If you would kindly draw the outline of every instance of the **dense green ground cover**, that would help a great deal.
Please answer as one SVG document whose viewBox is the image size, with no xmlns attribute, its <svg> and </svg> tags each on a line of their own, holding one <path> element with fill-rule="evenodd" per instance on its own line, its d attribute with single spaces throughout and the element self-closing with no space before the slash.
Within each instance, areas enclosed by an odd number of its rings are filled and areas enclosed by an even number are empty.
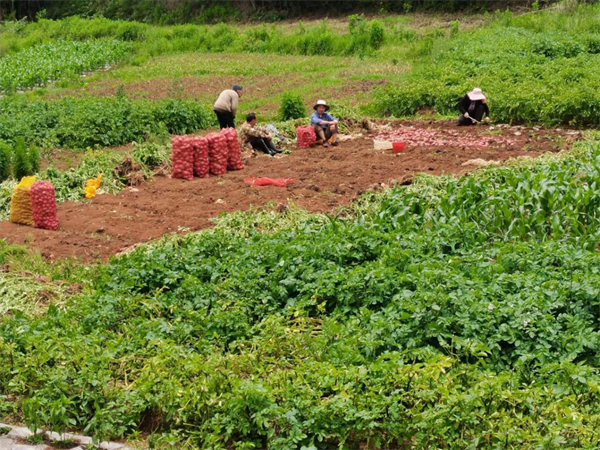
<svg viewBox="0 0 600 450">
<path fill-rule="evenodd" d="M 0 139 L 12 142 L 19 136 L 24 136 L 28 142 L 46 148 L 68 148 L 81 149 L 98 146 L 115 146 L 139 140 L 149 135 L 167 131 L 173 134 L 183 134 L 205 129 L 215 124 L 214 114 L 207 106 L 197 102 L 174 99 L 158 101 L 132 100 L 122 96 L 102 98 L 95 97 L 73 98 L 66 98 L 54 101 L 39 101 L 31 102 L 19 97 L 0 99 Z"/>
<path fill-rule="evenodd" d="M 109 38 L 130 42 L 142 56 L 154 56 L 162 54 L 187 51 L 204 52 L 263 52 L 285 54 L 331 55 L 366 55 L 380 48 L 386 39 L 384 25 L 378 20 L 368 21 L 357 15 L 349 28 L 340 32 L 334 32 L 325 21 L 315 26 L 304 26 L 302 23 L 291 32 L 286 32 L 286 27 L 264 26 L 237 27 L 224 24 L 212 26 L 183 25 L 166 27 L 149 25 L 136 22 L 116 21 L 101 18 L 87 19 L 72 17 L 57 21 L 43 19 L 37 22 L 26 24 L 19 22 L 0 25 L 0 55 L 19 51 L 40 43 L 62 39 L 87 41 L 85 40 Z M 395 33 L 399 29 L 389 28 Z"/>
<path fill-rule="evenodd" d="M 490 6 L 489 2 L 477 0 L 466 2 L 462 0 L 451 0 L 444 2 L 432 2 L 425 0 L 362 0 L 358 2 L 354 0 L 309 0 L 300 2 L 285 0 L 210 0 L 203 1 L 187 0 L 158 1 L 154 0 L 64 0 L 60 2 L 49 0 L 41 0 L 33 2 L 13 2 L 9 0 L 3 0 L 0 4 L 0 21 L 3 17 L 27 17 L 31 19 L 37 16 L 62 18 L 76 14 L 91 17 L 103 16 L 113 19 L 125 19 L 146 22 L 169 24 L 186 23 L 207 23 L 247 21 L 274 21 L 286 18 L 304 17 L 309 12 L 327 11 L 331 17 L 350 13 L 357 10 L 373 13 L 392 12 L 407 12 L 413 10 L 446 11 L 467 10 L 487 11 Z M 492 6 L 496 8 L 530 6 L 521 0 L 497 1 Z"/>
<path fill-rule="evenodd" d="M 502 122 L 517 123 L 541 122 L 548 125 L 565 124 L 579 126 L 600 126 L 600 74 L 597 69 L 600 64 L 600 6 L 581 5 L 570 8 L 562 5 L 558 8 L 517 16 L 507 12 L 500 15 L 487 26 L 475 31 L 460 33 L 452 40 L 421 41 L 419 52 L 425 55 L 415 61 L 414 70 L 397 83 L 390 84 L 379 96 L 376 103 L 380 112 L 401 116 L 414 114 L 420 108 L 433 108 L 443 113 L 453 112 L 458 99 L 474 86 L 480 86 L 488 95 L 494 118 Z"/>
<path fill-rule="evenodd" d="M 600 261 L 596 248 L 599 238 L 600 143 L 581 143 L 569 157 L 551 157 L 532 165 L 489 170 L 466 179 L 425 179 L 414 186 L 368 196 L 339 218 L 314 217 L 266 234 L 239 227 L 242 217 L 216 229 L 182 238 L 169 238 L 99 268 L 92 288 L 63 309 L 50 307 L 48 314 L 35 320 L 17 313 L 0 322 L 0 357 L 9 363 L 0 367 L 0 395 L 17 399 L 0 401 L 0 411 L 24 416 L 29 425 L 62 429 L 76 426 L 99 437 L 118 436 L 143 428 L 158 431 L 150 440 L 161 447 L 200 444 L 202 448 L 354 448 L 363 441 L 377 448 L 409 445 L 413 448 L 485 448 L 522 449 L 597 448 L 600 420 L 599 331 Z"/>
<path fill-rule="evenodd" d="M 60 41 L 38 45 L 4 57 L 0 59 L 0 93 L 10 93 L 39 86 L 68 77 L 72 77 L 101 68 L 121 60 L 127 53 L 130 46 L 125 42 L 113 40 L 102 40 L 98 41 Z"/>
</svg>

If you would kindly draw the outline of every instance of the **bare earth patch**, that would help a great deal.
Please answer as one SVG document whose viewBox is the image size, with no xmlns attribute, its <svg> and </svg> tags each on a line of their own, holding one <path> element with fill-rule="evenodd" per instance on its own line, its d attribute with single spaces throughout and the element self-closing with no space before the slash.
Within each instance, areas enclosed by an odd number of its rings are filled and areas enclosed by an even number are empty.
<svg viewBox="0 0 600 450">
<path fill-rule="evenodd" d="M 510 139 L 485 139 L 491 135 L 488 128 L 459 128 L 451 121 L 405 121 L 394 123 L 394 128 L 412 125 L 416 128 L 432 129 L 442 134 L 447 131 L 463 140 L 471 135 L 474 142 L 486 142 L 486 146 L 440 145 L 407 146 L 405 153 L 396 155 L 373 149 L 372 137 L 366 135 L 344 142 L 337 148 L 294 149 L 292 154 L 275 158 L 260 156 L 246 160 L 246 170 L 228 173 L 224 176 L 184 181 L 161 176 L 136 188 L 124 190 L 119 195 L 101 195 L 90 201 L 61 203 L 58 207 L 60 229 L 56 232 L 35 229 L 6 222 L 0 222 L 0 234 L 10 242 L 29 244 L 49 260 L 72 256 L 86 261 L 103 260 L 132 246 L 171 233 L 200 230 L 212 226 L 210 219 L 222 213 L 263 206 L 270 202 L 285 204 L 290 199 L 297 205 L 313 212 L 328 212 L 348 204 L 364 191 L 397 182 L 409 184 L 413 175 L 420 172 L 432 174 L 463 174 L 476 167 L 464 163 L 477 159 L 503 162 L 510 158 L 523 156 L 532 157 L 566 148 L 579 136 L 579 132 L 517 128 L 506 128 L 494 131 L 494 136 L 505 136 Z M 268 186 L 254 187 L 245 183 L 244 178 L 253 177 L 293 178 L 296 182 L 286 188 Z"/>
</svg>

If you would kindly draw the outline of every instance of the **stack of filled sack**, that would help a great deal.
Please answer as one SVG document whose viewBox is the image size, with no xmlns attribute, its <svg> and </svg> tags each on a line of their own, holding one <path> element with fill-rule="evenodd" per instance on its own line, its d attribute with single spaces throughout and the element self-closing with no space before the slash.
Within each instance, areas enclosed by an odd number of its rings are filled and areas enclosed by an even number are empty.
<svg viewBox="0 0 600 450">
<path fill-rule="evenodd" d="M 19 184 L 14 189 L 11 200 L 10 217 L 11 222 L 35 227 L 43 229 L 54 230 L 58 230 L 58 220 L 56 208 L 55 190 L 53 184 L 47 181 L 36 181 L 36 177 L 33 176 L 29 177 L 23 177 Z"/>
<path fill-rule="evenodd" d="M 244 166 L 241 158 L 241 150 L 238 142 L 236 129 L 229 128 L 217 133 L 209 133 L 206 137 L 188 136 L 172 136 L 172 178 L 178 178 L 190 180 L 195 176 L 201 178 L 208 177 L 209 173 L 215 175 L 223 175 L 229 170 L 243 170 Z"/>
</svg>

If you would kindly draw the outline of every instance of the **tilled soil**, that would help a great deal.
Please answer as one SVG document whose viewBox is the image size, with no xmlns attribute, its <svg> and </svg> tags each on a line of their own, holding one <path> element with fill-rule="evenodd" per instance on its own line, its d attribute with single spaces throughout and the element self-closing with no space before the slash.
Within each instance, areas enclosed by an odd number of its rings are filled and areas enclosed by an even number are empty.
<svg viewBox="0 0 600 450">
<path fill-rule="evenodd" d="M 60 228 L 58 232 L 35 229 L 6 222 L 0 222 L 0 236 L 14 243 L 28 244 L 50 260 L 76 256 L 84 261 L 104 260 L 139 243 L 158 238 L 168 233 L 194 231 L 210 227 L 211 219 L 222 213 L 263 206 L 270 202 L 285 204 L 288 199 L 312 212 L 327 212 L 348 204 L 364 191 L 395 181 L 409 183 L 413 175 L 420 172 L 432 174 L 463 174 L 476 167 L 463 163 L 475 159 L 504 161 L 510 158 L 523 156 L 534 157 L 548 151 L 555 152 L 567 147 L 581 135 L 577 131 L 530 129 L 519 127 L 494 128 L 477 127 L 459 128 L 452 122 L 430 122 L 400 122 L 393 124 L 393 128 L 410 126 L 434 129 L 442 135 L 449 129 L 457 145 L 433 146 L 407 146 L 404 153 L 396 155 L 374 150 L 371 136 L 363 135 L 331 148 L 294 149 L 292 154 L 272 158 L 261 155 L 246 161 L 246 169 L 221 176 L 186 181 L 160 176 L 136 188 L 129 188 L 116 195 L 102 195 L 85 202 L 66 202 L 58 205 Z M 246 184 L 244 178 L 253 177 L 294 178 L 295 183 L 285 188 L 270 186 L 257 187 Z M 465 136 L 472 136 L 475 146 L 465 145 Z M 511 138 L 509 142 L 497 136 Z"/>
</svg>

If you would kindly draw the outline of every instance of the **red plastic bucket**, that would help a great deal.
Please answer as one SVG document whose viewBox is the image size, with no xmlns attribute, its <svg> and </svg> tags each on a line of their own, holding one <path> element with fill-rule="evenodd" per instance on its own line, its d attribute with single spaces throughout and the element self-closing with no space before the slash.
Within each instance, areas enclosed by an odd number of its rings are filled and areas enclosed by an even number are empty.
<svg viewBox="0 0 600 450">
<path fill-rule="evenodd" d="M 403 153 L 404 151 L 405 143 L 403 142 L 394 142 L 392 145 L 392 153 L 396 154 L 399 153 Z"/>
</svg>

